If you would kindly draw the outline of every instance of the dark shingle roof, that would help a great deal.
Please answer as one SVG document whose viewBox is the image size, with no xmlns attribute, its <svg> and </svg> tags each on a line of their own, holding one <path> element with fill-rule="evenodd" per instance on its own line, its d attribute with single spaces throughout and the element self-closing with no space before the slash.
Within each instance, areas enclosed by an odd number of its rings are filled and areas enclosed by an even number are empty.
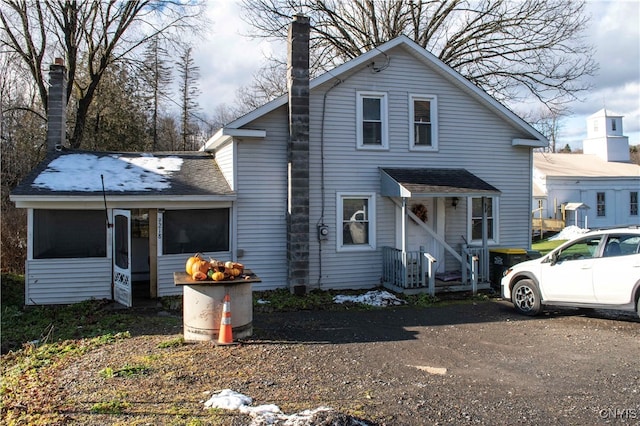
<svg viewBox="0 0 640 426">
<path fill-rule="evenodd" d="M 382 171 L 413 196 L 427 195 L 434 196 L 440 196 L 473 195 L 477 196 L 486 195 L 496 195 L 500 193 L 498 189 L 466 170 L 465 169 L 413 168 L 383 168 Z"/>
</svg>

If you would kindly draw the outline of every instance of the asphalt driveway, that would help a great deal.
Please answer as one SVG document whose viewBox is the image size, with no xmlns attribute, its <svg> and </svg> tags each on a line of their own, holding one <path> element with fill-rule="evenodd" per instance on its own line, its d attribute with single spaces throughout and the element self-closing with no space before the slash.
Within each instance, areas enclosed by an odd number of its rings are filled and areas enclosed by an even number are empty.
<svg viewBox="0 0 640 426">
<path fill-rule="evenodd" d="M 367 420 L 389 425 L 452 424 L 640 424 L 640 321 L 635 315 L 608 311 L 552 310 L 532 319 L 515 313 L 511 304 L 502 300 L 425 309 L 380 309 L 362 312 L 308 312 L 256 314 L 254 318 L 255 339 L 286 344 L 303 344 L 307 349 L 296 354 L 289 368 L 301 372 L 326 372 L 318 384 L 340 393 L 342 398 L 368 398 L 363 407 Z"/>
</svg>

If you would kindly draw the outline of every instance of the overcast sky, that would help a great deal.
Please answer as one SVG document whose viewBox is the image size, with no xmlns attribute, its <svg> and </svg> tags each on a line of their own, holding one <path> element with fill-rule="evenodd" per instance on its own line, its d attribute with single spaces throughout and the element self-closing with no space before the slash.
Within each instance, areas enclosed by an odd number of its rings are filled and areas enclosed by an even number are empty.
<svg viewBox="0 0 640 426">
<path fill-rule="evenodd" d="M 587 35 L 596 49 L 595 58 L 600 67 L 598 75 L 591 79 L 592 90 L 582 95 L 583 101 L 571 104 L 572 114 L 563 120 L 558 143 L 560 147 L 568 143 L 574 148 L 581 148 L 583 140 L 586 136 L 586 117 L 605 107 L 609 111 L 624 116 L 623 123 L 624 135 L 629 137 L 630 144 L 640 144 L 640 0 L 593 0 L 587 2 L 587 11 L 592 17 Z M 269 43 L 244 36 L 248 31 L 246 24 L 239 18 L 240 8 L 234 0 L 208 0 L 208 14 L 212 22 L 210 34 L 201 42 L 196 43 L 195 62 L 200 68 L 200 86 L 201 92 L 200 105 L 205 116 L 211 116 L 215 107 L 220 104 L 231 104 L 235 101 L 236 91 L 240 86 L 248 84 L 268 53 L 282 49 L 281 45 Z"/>
</svg>

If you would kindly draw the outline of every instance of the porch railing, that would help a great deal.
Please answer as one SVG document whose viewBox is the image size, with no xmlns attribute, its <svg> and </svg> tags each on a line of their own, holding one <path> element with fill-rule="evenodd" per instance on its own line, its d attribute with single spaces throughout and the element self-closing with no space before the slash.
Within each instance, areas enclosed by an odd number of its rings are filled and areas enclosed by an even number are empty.
<svg viewBox="0 0 640 426">
<path fill-rule="evenodd" d="M 484 254 L 484 249 L 480 247 L 464 245 L 462 250 L 463 258 L 469 266 L 468 268 L 462 268 L 462 281 L 466 282 L 469 276 L 468 274 L 472 273 L 471 266 L 473 263 L 473 258 L 477 258 L 477 278 L 478 282 L 488 282 L 490 281 L 488 261 L 488 253 Z"/>
<path fill-rule="evenodd" d="M 438 260 L 424 250 L 416 251 L 408 251 L 403 254 L 401 250 L 390 247 L 383 247 L 383 282 L 403 291 L 408 290 L 426 290 L 433 296 L 436 290 L 435 264 Z M 463 260 L 468 266 L 462 264 L 462 285 L 470 286 L 475 295 L 478 288 L 478 283 L 482 276 L 479 269 L 479 258 L 481 253 L 463 250 Z"/>
</svg>

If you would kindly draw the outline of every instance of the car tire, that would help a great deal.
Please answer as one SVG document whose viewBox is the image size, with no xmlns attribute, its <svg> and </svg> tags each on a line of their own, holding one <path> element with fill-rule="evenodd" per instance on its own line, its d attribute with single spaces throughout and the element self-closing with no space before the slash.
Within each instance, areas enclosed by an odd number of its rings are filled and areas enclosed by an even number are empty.
<svg viewBox="0 0 640 426">
<path fill-rule="evenodd" d="M 515 284 L 512 290 L 512 302 L 517 311 L 525 315 L 534 316 L 540 313 L 542 309 L 540 292 L 536 283 L 530 279 L 523 279 Z"/>
</svg>

